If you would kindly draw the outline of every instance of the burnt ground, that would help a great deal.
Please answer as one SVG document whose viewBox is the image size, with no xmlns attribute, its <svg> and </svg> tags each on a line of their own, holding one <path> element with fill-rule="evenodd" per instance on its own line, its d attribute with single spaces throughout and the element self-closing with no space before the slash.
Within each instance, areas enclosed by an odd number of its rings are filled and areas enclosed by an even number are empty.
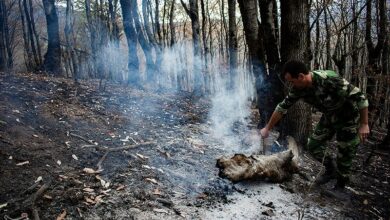
<svg viewBox="0 0 390 220">
<path fill-rule="evenodd" d="M 167 91 L 149 91 L 130 88 L 124 85 L 107 83 L 105 91 L 99 91 L 97 82 L 91 81 L 75 84 L 72 80 L 33 74 L 0 74 L 0 217 L 6 219 L 26 219 L 30 218 L 51 219 L 194 219 L 310 219 L 341 218 L 364 219 L 389 219 L 390 190 L 388 181 L 390 175 L 389 152 L 375 149 L 376 138 L 380 139 L 384 134 L 384 130 L 374 130 L 371 140 L 360 148 L 354 164 L 354 177 L 346 192 L 346 199 L 342 200 L 323 195 L 320 189 L 308 187 L 310 183 L 300 175 L 295 174 L 291 180 L 281 184 L 256 181 L 234 184 L 218 177 L 218 171 L 215 164 L 217 158 L 233 152 L 224 150 L 219 139 L 212 138 L 212 129 L 207 117 L 211 104 L 209 100 L 197 98 L 186 92 L 174 93 Z M 303 154 L 303 168 L 308 176 L 315 176 L 321 166 Z M 236 133 L 246 139 L 248 127 L 255 132 L 256 116 L 255 111 L 249 125 L 239 124 L 235 125 Z M 371 151 L 373 152 L 368 162 L 364 162 Z"/>
</svg>

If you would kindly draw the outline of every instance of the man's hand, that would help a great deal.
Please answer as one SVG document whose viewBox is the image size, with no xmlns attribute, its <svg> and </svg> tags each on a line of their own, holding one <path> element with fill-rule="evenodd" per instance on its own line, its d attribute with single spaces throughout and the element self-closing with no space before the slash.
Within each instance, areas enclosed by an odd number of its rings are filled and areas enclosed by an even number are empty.
<svg viewBox="0 0 390 220">
<path fill-rule="evenodd" d="M 263 138 L 267 138 L 269 135 L 269 130 L 266 128 L 262 128 L 260 131 L 260 133 L 262 137 Z"/>
<path fill-rule="evenodd" d="M 359 132 L 359 137 L 361 142 L 365 142 L 365 141 L 367 138 L 370 132 L 369 129 L 369 125 L 364 123 L 360 125 Z"/>
</svg>

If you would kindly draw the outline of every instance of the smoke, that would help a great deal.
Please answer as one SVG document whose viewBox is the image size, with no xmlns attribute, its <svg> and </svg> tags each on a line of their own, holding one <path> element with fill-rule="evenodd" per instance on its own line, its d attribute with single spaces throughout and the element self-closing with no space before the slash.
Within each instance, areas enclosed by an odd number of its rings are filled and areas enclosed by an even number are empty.
<svg viewBox="0 0 390 220">
<path fill-rule="evenodd" d="M 209 113 L 209 119 L 211 122 L 211 133 L 214 138 L 221 141 L 222 145 L 220 147 L 226 151 L 233 153 L 253 153 L 261 151 L 260 146 L 260 137 L 256 128 L 252 130 L 247 126 L 250 121 L 251 109 L 251 101 L 253 100 L 254 88 L 254 79 L 245 69 L 237 69 L 237 76 L 234 82 L 233 88 L 228 87 L 228 81 L 226 74 L 218 76 L 215 87 L 218 88 L 211 99 L 212 103 L 212 107 Z"/>
</svg>

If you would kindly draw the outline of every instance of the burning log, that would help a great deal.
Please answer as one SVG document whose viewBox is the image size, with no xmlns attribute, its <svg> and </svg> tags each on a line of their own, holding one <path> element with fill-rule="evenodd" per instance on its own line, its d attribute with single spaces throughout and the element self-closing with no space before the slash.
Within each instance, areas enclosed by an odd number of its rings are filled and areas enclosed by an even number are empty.
<svg viewBox="0 0 390 220">
<path fill-rule="evenodd" d="M 248 157 L 242 154 L 235 154 L 232 158 L 222 157 L 217 160 L 217 167 L 220 169 L 219 176 L 226 178 L 234 182 L 249 179 L 261 179 L 268 180 L 272 182 L 280 182 L 291 177 L 292 174 L 298 171 L 299 154 L 298 147 L 295 141 L 292 137 L 287 137 L 288 145 L 288 150 L 271 155 L 252 155 Z"/>
</svg>

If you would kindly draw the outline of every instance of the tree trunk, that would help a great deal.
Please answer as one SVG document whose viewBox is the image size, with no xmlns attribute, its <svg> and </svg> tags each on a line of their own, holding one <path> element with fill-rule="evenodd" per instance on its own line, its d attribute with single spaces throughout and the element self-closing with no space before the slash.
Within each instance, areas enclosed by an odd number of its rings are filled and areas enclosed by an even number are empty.
<svg viewBox="0 0 390 220">
<path fill-rule="evenodd" d="M 181 3 L 187 14 L 190 17 L 191 21 L 192 32 L 193 44 L 193 51 L 194 49 L 193 58 L 193 69 L 194 85 L 193 92 L 198 95 L 202 95 L 202 78 L 200 64 L 199 65 L 198 60 L 200 53 L 200 30 L 199 17 L 198 0 L 189 0 L 189 10 L 185 3 L 181 0 Z"/>
<path fill-rule="evenodd" d="M 261 77 L 263 78 L 266 77 L 265 65 L 265 56 L 263 46 L 263 42 L 261 42 L 260 38 L 259 30 L 258 13 L 257 0 L 248 0 L 246 1 L 242 0 L 238 0 L 240 11 L 241 12 L 244 29 L 246 42 L 248 46 L 250 62 L 252 66 L 253 73 L 256 78 Z"/>
<path fill-rule="evenodd" d="M 6 14 L 5 13 L 5 3 L 6 2 L 2 1 L 0 3 L 0 71 L 5 71 L 6 69 L 6 55 L 5 36 L 5 32 L 4 28 L 6 24 L 5 23 Z"/>
<path fill-rule="evenodd" d="M 237 62 L 238 46 L 237 35 L 236 14 L 236 0 L 228 0 L 228 7 L 229 27 L 228 36 L 229 36 L 228 40 L 229 44 L 228 43 L 229 57 L 230 77 L 230 87 L 232 88 L 234 85 L 234 81 L 236 80 L 237 72 Z"/>
<path fill-rule="evenodd" d="M 260 9 L 260 13 L 262 22 L 260 26 L 262 35 L 263 36 L 264 46 L 266 53 L 269 75 L 263 79 L 265 80 L 260 80 L 260 77 L 256 82 L 257 86 L 258 104 L 260 114 L 260 118 L 259 127 L 264 127 L 266 122 L 270 117 L 273 111 L 278 103 L 283 100 L 284 95 L 283 86 L 279 79 L 278 75 L 280 72 L 280 67 L 281 65 L 279 57 L 278 40 L 276 35 L 277 19 L 274 18 L 278 15 L 273 13 L 277 10 L 274 9 L 277 7 L 275 0 L 259 0 Z"/>
<path fill-rule="evenodd" d="M 45 58 L 43 67 L 45 71 L 58 75 L 61 75 L 61 50 L 60 46 L 59 27 L 57 14 L 55 6 L 55 0 L 42 0 L 44 6 L 46 18 L 48 38 L 48 46 L 47 51 L 45 55 Z"/>
<path fill-rule="evenodd" d="M 69 67 L 73 70 L 72 75 L 73 79 L 77 82 L 79 74 L 78 71 L 78 65 L 76 60 L 76 56 L 74 48 L 73 35 L 74 34 L 73 29 L 73 1 L 71 0 L 67 0 L 66 14 L 66 18 L 64 31 L 66 43 L 66 50 L 68 55 L 68 59 Z"/>
<path fill-rule="evenodd" d="M 145 56 L 146 62 L 146 70 L 147 82 L 153 82 L 154 78 L 155 68 L 155 64 L 153 60 L 152 53 L 152 46 L 150 42 L 148 40 L 140 21 L 140 18 L 138 10 L 137 1 L 133 0 L 131 4 L 133 18 L 138 38 L 138 42 L 139 42 L 143 50 Z"/>
<path fill-rule="evenodd" d="M 368 0 L 367 8 L 366 27 L 366 32 L 365 36 L 366 44 L 368 51 L 368 61 L 366 70 L 367 74 L 367 95 L 370 103 L 369 107 L 370 117 L 369 121 L 373 123 L 375 122 L 380 110 L 379 108 L 379 104 L 382 97 L 377 94 L 381 94 L 383 88 L 379 88 L 379 92 L 376 87 L 377 83 L 377 78 L 381 75 L 383 66 L 381 67 L 380 59 L 383 54 L 384 47 L 386 43 L 386 39 L 388 38 L 388 29 L 386 9 L 386 0 L 378 0 L 378 6 L 377 10 L 378 12 L 379 28 L 377 36 L 378 40 L 376 46 L 374 46 L 371 35 L 372 21 L 372 0 Z"/>
<path fill-rule="evenodd" d="M 307 16 L 308 4 L 308 0 L 282 0 L 281 3 L 281 55 L 283 63 L 291 59 L 301 60 L 308 65 L 309 54 L 307 54 L 308 38 L 307 30 L 309 30 L 309 26 Z M 289 135 L 295 138 L 299 143 L 304 144 L 306 143 L 311 126 L 311 110 L 309 106 L 301 101 L 298 101 L 295 105 L 291 107 L 285 118 L 281 134 L 282 136 Z"/>
<path fill-rule="evenodd" d="M 139 86 L 140 84 L 139 67 L 139 62 L 137 54 L 137 34 L 133 24 L 131 5 L 131 0 L 120 0 L 121 8 L 122 8 L 123 22 L 124 29 L 127 41 L 128 47 L 128 83 L 134 85 Z"/>
<path fill-rule="evenodd" d="M 176 32 L 174 20 L 174 16 L 175 4 L 176 3 L 175 0 L 172 0 L 170 11 L 169 21 L 171 34 L 170 44 L 171 48 L 176 42 L 176 36 L 175 32 Z"/>
</svg>

